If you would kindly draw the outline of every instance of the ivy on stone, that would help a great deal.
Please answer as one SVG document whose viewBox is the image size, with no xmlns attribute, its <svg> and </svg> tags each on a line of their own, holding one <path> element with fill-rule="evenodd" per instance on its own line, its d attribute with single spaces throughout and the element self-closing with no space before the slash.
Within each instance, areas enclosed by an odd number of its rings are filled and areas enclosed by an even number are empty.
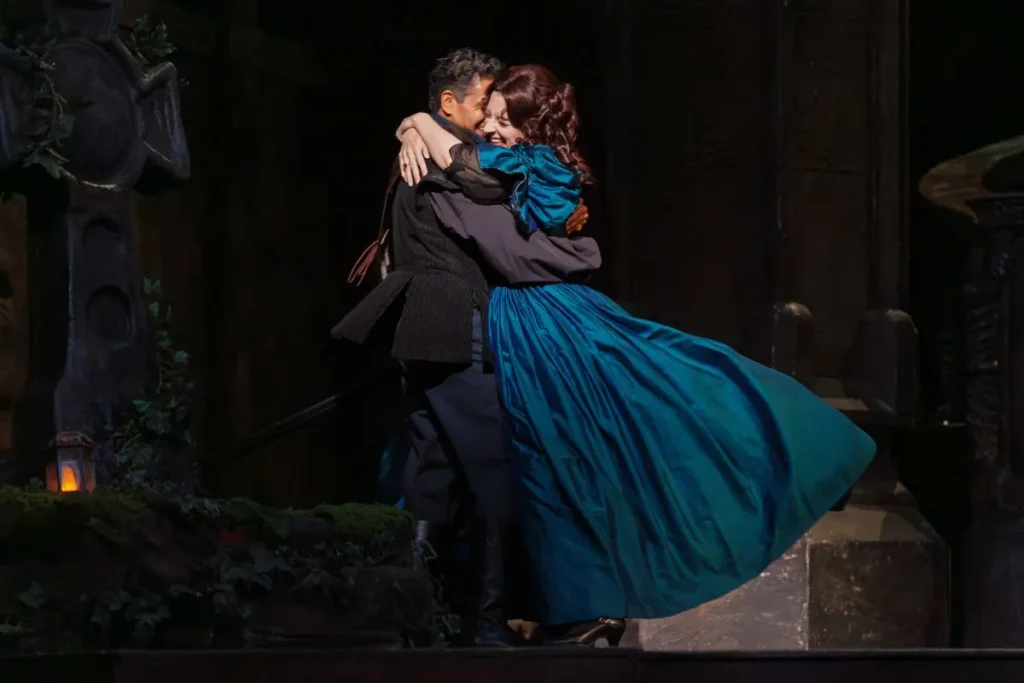
<svg viewBox="0 0 1024 683">
<path fill-rule="evenodd" d="M 170 459 L 188 455 L 194 446 L 191 417 L 194 385 L 190 378 L 190 355 L 185 351 L 175 347 L 171 335 L 173 312 L 171 307 L 161 302 L 163 293 L 161 281 L 146 278 L 143 283 L 143 293 L 147 301 L 148 321 L 155 349 L 157 372 L 156 382 L 146 397 L 135 401 L 112 431 L 115 466 L 112 478 L 115 486 L 146 493 L 185 494 L 183 482 L 168 479 L 166 467 Z"/>
<path fill-rule="evenodd" d="M 161 20 L 154 21 L 147 14 L 136 20 L 130 28 L 124 30 L 122 40 L 142 67 L 146 68 L 162 62 L 178 48 L 168 40 L 168 30 L 166 24 Z"/>
<path fill-rule="evenodd" d="M 40 27 L 27 29 L 10 36 L 10 29 L 0 27 L 0 35 L 4 36 L 3 42 L 13 40 L 13 48 L 23 59 L 28 71 L 32 95 L 32 116 L 24 132 L 31 140 L 27 153 L 22 162 L 25 168 L 39 166 L 54 179 L 75 178 L 66 168 L 67 160 L 59 151 L 63 144 L 72 134 L 75 118 L 65 98 L 57 91 L 53 76 L 56 68 L 49 56 L 53 42 Z"/>
<path fill-rule="evenodd" d="M 0 3 L 0 42 L 10 46 L 25 59 L 31 81 L 33 115 L 25 132 L 31 140 L 28 152 L 22 161 L 25 168 L 38 166 L 54 179 L 76 179 L 66 166 L 69 160 L 60 153 L 61 146 L 72 134 L 76 118 L 66 99 L 58 93 L 52 76 L 56 68 L 48 55 L 55 40 L 42 25 L 33 25 L 20 28 L 5 23 L 2 3 Z M 145 70 L 163 61 L 178 48 L 168 41 L 168 31 L 165 23 L 145 15 L 123 30 L 123 41 L 141 68 Z"/>
</svg>

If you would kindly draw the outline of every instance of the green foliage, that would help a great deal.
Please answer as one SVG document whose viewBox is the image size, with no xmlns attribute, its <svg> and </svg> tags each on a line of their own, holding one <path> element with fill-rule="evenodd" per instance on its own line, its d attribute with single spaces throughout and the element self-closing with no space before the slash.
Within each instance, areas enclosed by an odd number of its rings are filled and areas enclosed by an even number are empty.
<svg viewBox="0 0 1024 683">
<path fill-rule="evenodd" d="M 43 491 L 28 491 L 13 487 L 0 487 L 0 558 L 16 551 L 38 557 L 59 558 L 68 546 L 61 541 L 87 530 L 113 547 L 127 547 L 133 541 L 144 506 L 140 500 L 106 489 L 100 489 L 90 494 L 83 493 L 58 495 Z"/>
<path fill-rule="evenodd" d="M 124 590 L 118 590 L 105 595 L 92 602 L 90 621 L 94 637 L 111 642 L 129 642 L 139 646 L 145 646 L 151 642 L 160 625 L 171 618 L 171 613 L 162 594 L 142 588 L 134 595 Z"/>
<path fill-rule="evenodd" d="M 153 646 L 158 638 L 169 630 L 191 633 L 202 647 L 220 644 L 238 644 L 257 603 L 268 596 L 305 594 L 318 600 L 326 600 L 335 605 L 343 605 L 351 582 L 345 572 L 348 566 L 332 564 L 326 545 L 313 552 L 284 547 L 270 548 L 260 542 L 243 546 L 222 545 L 218 552 L 205 560 L 185 583 L 178 583 L 156 589 L 137 582 L 88 602 L 90 642 L 100 647 L 134 646 L 139 647 Z"/>
<path fill-rule="evenodd" d="M 266 598 L 332 605 L 344 611 L 351 603 L 354 571 L 375 565 L 406 566 L 413 522 L 405 512 L 386 506 L 350 504 L 304 510 L 274 510 L 245 499 L 222 500 L 196 498 L 186 511 L 174 497 L 160 498 L 102 488 L 90 494 L 61 495 L 0 486 L 0 563 L 22 576 L 37 577 L 24 568 L 45 565 L 93 574 L 97 567 L 122 567 L 124 578 L 117 587 L 100 589 L 71 599 L 48 595 L 47 588 L 60 588 L 60 574 L 50 571 L 36 583 L 30 581 L 6 604 L 0 604 L 0 650 L 58 646 L 75 648 L 236 646 L 242 643 L 255 608 Z M 327 520 L 328 538 L 318 542 L 295 532 L 297 520 Z M 91 533 L 100 542 L 104 559 L 94 567 L 95 549 L 82 557 L 78 548 L 96 548 L 95 544 L 71 542 Z M 175 565 L 173 574 L 155 573 L 138 562 L 147 558 L 157 558 L 156 566 Z M 189 636 L 185 646 L 176 641 L 183 633 Z"/>
<path fill-rule="evenodd" d="M 25 608 L 30 609 L 39 609 L 45 605 L 46 601 L 46 597 L 42 588 L 37 582 L 32 582 L 28 588 L 18 593 L 15 597 L 16 603 Z"/>
<path fill-rule="evenodd" d="M 412 534 L 412 518 L 406 513 L 392 506 L 367 505 L 348 503 L 339 505 L 330 505 L 326 504 L 315 507 L 308 513 L 332 522 L 337 536 L 347 541 L 364 544 L 383 539 L 390 535 L 408 536 Z M 380 553 L 384 553 L 388 548 L 382 547 L 375 549 Z"/>
<path fill-rule="evenodd" d="M 9 28 L 3 27 L 0 19 L 0 41 L 13 41 L 13 47 L 29 65 L 29 77 L 31 82 L 33 114 L 26 126 L 25 133 L 31 140 L 27 153 L 22 162 L 25 168 L 38 166 L 55 179 L 74 177 L 66 168 L 67 159 L 59 151 L 62 145 L 72 134 L 75 121 L 74 115 L 69 109 L 67 100 L 58 92 L 52 75 L 56 68 L 48 56 L 53 42 L 39 27 L 32 27 L 13 34 Z"/>
<path fill-rule="evenodd" d="M 407 513 L 391 506 L 350 503 L 338 505 L 321 505 L 308 510 L 280 509 L 268 508 L 246 498 L 219 500 L 197 497 L 184 512 L 194 519 L 216 524 L 227 523 L 276 547 L 290 545 L 295 534 L 294 525 L 298 518 L 315 518 L 330 522 L 338 561 L 349 567 L 374 565 L 387 561 L 401 551 L 399 539 L 409 539 L 413 532 L 413 520 Z"/>
<path fill-rule="evenodd" d="M 176 46 L 169 42 L 167 26 L 162 20 L 153 21 L 148 15 L 144 15 L 135 21 L 130 28 L 124 31 L 123 41 L 143 68 L 157 64 L 166 60 L 166 58 L 177 50 Z"/>
<path fill-rule="evenodd" d="M 431 575 L 434 595 L 432 602 L 432 626 L 434 633 L 435 644 L 455 641 L 460 636 L 462 629 L 462 622 L 460 617 L 451 610 L 444 592 L 443 582 L 440 577 Z M 422 570 L 428 570 L 429 563 L 439 558 L 437 552 L 429 542 L 421 541 L 414 545 L 413 563 L 416 568 Z"/>
<path fill-rule="evenodd" d="M 0 647 L 29 636 L 34 631 L 30 625 L 33 621 L 33 616 L 46 605 L 46 596 L 44 590 L 38 583 L 33 581 L 29 586 L 15 595 L 13 605 L 9 608 L 0 610 Z"/>
<path fill-rule="evenodd" d="M 172 308 L 161 303 L 162 287 L 160 280 L 145 279 L 143 291 L 146 298 L 150 331 L 155 346 L 158 375 L 156 384 L 146 398 L 135 400 L 131 408 L 112 432 L 116 464 L 113 478 L 115 485 L 148 493 L 181 493 L 181 483 L 168 478 L 166 468 L 170 459 L 188 456 L 194 445 L 191 426 L 191 408 L 194 386 L 189 376 L 189 354 L 174 347 L 171 336 Z"/>
</svg>

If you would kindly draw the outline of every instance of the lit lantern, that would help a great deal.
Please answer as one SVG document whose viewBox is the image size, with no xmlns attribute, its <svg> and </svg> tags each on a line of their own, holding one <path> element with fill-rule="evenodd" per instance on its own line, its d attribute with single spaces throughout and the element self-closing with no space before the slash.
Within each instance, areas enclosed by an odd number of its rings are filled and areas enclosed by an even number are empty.
<svg viewBox="0 0 1024 683">
<path fill-rule="evenodd" d="M 50 445 L 50 451 L 53 455 L 46 468 L 46 486 L 48 491 L 55 493 L 66 493 L 80 491 L 92 492 L 95 488 L 96 483 L 94 454 L 95 446 L 93 441 L 80 432 L 61 432 Z"/>
</svg>

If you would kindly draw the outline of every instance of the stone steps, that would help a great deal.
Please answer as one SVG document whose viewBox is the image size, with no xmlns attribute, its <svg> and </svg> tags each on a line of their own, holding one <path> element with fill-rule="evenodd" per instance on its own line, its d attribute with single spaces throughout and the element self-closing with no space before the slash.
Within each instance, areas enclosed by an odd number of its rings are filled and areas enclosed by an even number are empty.
<svg viewBox="0 0 1024 683">
<path fill-rule="evenodd" d="M 695 652 L 706 651 L 841 650 L 945 647 L 949 644 L 949 560 L 944 544 L 914 508 L 849 505 L 844 510 L 830 512 L 795 545 L 757 577 L 731 593 L 671 618 L 631 622 L 623 643 L 650 651 Z"/>
</svg>

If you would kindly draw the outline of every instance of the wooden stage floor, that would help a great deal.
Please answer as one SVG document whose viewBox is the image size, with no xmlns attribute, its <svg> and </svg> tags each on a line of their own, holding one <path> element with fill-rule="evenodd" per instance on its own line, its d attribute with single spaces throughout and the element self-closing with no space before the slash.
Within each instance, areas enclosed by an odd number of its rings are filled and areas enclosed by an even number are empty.
<svg viewBox="0 0 1024 683">
<path fill-rule="evenodd" d="M 631 650 L 587 650 L 536 648 L 512 651 L 475 650 L 409 651 L 250 650 L 190 652 L 149 651 L 64 655 L 0 657 L 0 683 L 57 683 L 68 680 L 96 683 L 383 683 L 393 681 L 407 683 L 756 683 L 764 682 L 793 683 L 1021 683 L 1024 679 L 1024 651 L 921 650 L 915 651 L 752 653 L 649 653 Z"/>
</svg>

